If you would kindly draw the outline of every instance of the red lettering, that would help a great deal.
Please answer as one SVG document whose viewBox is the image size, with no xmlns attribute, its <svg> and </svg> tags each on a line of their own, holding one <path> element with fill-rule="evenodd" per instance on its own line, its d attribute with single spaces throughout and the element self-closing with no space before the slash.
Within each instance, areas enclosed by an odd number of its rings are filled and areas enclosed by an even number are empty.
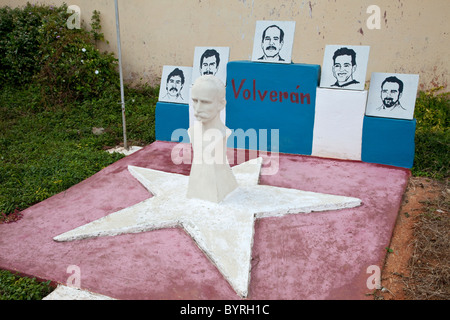
<svg viewBox="0 0 450 320">
<path fill-rule="evenodd" d="M 249 89 L 243 89 L 246 79 L 241 80 L 238 88 L 237 89 L 235 79 L 232 79 L 231 81 L 233 92 L 235 99 L 238 99 L 241 92 L 243 99 L 248 100 L 252 98 L 255 102 L 258 96 L 261 101 L 264 101 L 267 95 L 268 91 L 266 90 L 262 91 L 256 88 L 256 79 L 252 80 L 252 91 Z M 310 94 L 306 93 L 289 92 L 277 91 L 274 90 L 269 92 L 269 98 L 271 102 L 277 102 L 275 101 L 283 102 L 283 99 L 289 101 L 293 103 L 297 103 L 305 104 L 303 103 L 311 104 L 311 99 Z M 296 89 L 299 89 L 300 85 L 296 85 Z"/>
<path fill-rule="evenodd" d="M 263 95 L 261 95 L 261 91 L 259 90 L 258 89 L 258 94 L 262 102 L 263 100 L 264 102 L 264 99 L 267 93 L 267 90 L 264 91 Z"/>
<path fill-rule="evenodd" d="M 277 95 L 278 95 L 276 91 L 271 91 L 270 94 L 270 99 L 272 102 L 276 102 L 277 100 Z"/>
<path fill-rule="evenodd" d="M 244 83 L 245 83 L 246 79 L 241 80 L 241 81 L 238 91 L 236 92 L 235 82 L 233 78 L 232 81 L 231 79 L 234 94 L 235 98 L 236 99 L 237 99 L 242 88 Z"/>
<path fill-rule="evenodd" d="M 304 102 L 304 98 L 308 99 L 307 100 L 307 104 L 310 104 L 310 95 L 308 94 L 304 94 L 302 93 L 300 94 L 301 104 L 305 103 Z"/>
<path fill-rule="evenodd" d="M 243 92 L 243 96 L 245 100 L 248 100 L 250 98 L 251 94 L 250 90 L 249 89 L 245 89 Z"/>
</svg>

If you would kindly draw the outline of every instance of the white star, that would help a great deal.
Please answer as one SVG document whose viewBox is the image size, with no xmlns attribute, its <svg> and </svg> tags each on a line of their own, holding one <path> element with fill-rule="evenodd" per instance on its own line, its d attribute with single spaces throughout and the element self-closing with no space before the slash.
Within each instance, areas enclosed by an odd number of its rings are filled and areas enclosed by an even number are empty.
<svg viewBox="0 0 450 320">
<path fill-rule="evenodd" d="M 257 184 L 263 158 L 259 158 L 231 168 L 240 186 L 221 202 L 217 203 L 196 199 L 190 199 L 186 197 L 189 176 L 130 166 L 128 168 L 130 173 L 144 185 L 154 196 L 137 204 L 114 213 L 55 237 L 54 241 L 68 241 L 103 236 L 110 236 L 128 233 L 136 233 L 171 227 L 182 227 L 191 237 L 216 266 L 237 293 L 242 297 L 247 297 L 250 279 L 251 259 L 255 219 L 259 218 L 317 211 L 334 210 L 354 207 L 361 204 L 361 200 L 356 198 L 323 194 Z"/>
</svg>

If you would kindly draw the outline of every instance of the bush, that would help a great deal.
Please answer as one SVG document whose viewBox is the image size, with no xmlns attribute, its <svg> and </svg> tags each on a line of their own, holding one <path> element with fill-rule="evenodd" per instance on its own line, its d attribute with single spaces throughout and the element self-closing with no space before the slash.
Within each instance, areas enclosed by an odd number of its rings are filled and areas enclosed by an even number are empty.
<svg viewBox="0 0 450 320">
<path fill-rule="evenodd" d="M 441 87 L 429 91 L 420 92 L 416 101 L 415 114 L 417 121 L 416 138 L 415 136 L 416 149 L 414 165 L 412 169 L 412 174 L 416 176 L 425 176 L 440 180 L 449 177 L 450 157 L 450 133 L 449 129 L 450 109 L 450 93 L 438 93 Z"/>
<path fill-rule="evenodd" d="M 44 6 L 32 5 L 28 3 L 24 8 L 18 8 L 12 9 L 8 7 L 0 8 L 0 65 L 2 72 L 0 75 L 0 84 L 14 84 L 19 85 L 30 82 L 33 77 L 40 69 L 43 52 L 43 48 L 48 48 L 57 40 L 56 36 L 58 32 L 63 30 L 63 25 L 68 17 L 66 5 L 58 8 Z"/>
<path fill-rule="evenodd" d="M 46 107 L 53 107 L 83 99 L 97 98 L 111 90 L 117 89 L 119 85 L 119 78 L 117 70 L 117 60 L 111 53 L 101 53 L 95 46 L 95 41 L 104 40 L 101 32 L 100 15 L 99 11 L 94 11 L 91 23 L 92 31 L 89 32 L 83 29 L 68 29 L 66 25 L 69 15 L 65 4 L 59 7 L 27 4 L 24 8 L 11 9 L 6 7 L 0 9 L 0 66 L 3 72 L 0 76 L 0 86 L 21 85 L 33 82 L 41 87 L 41 95 L 42 101 Z"/>
<path fill-rule="evenodd" d="M 43 56 L 42 67 L 37 77 L 37 81 L 43 89 L 42 95 L 45 99 L 48 105 L 59 105 L 77 100 L 82 100 L 96 98 L 100 97 L 106 92 L 119 88 L 119 76 L 116 69 L 117 65 L 117 59 L 111 54 L 101 53 L 95 46 L 93 34 L 83 30 L 77 30 L 66 30 L 52 46 L 50 52 Z"/>
</svg>

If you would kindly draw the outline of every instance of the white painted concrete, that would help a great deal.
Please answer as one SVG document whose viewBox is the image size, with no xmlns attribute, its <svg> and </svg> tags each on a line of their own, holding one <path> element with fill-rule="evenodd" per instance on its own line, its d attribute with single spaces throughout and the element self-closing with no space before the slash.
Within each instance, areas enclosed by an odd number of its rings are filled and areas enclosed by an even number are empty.
<svg viewBox="0 0 450 320">
<path fill-rule="evenodd" d="M 116 152 L 121 153 L 127 156 L 133 153 L 142 149 L 144 147 L 134 146 L 130 146 L 127 151 L 124 147 L 118 147 L 120 146 L 111 149 L 108 149 L 107 152 L 112 153 Z"/>
<path fill-rule="evenodd" d="M 220 203 L 197 199 L 190 199 L 186 197 L 189 176 L 130 166 L 129 172 L 148 189 L 154 196 L 135 205 L 119 211 L 55 237 L 54 241 L 70 241 L 101 236 L 112 236 L 127 233 L 137 233 L 161 228 L 182 227 L 217 267 L 237 293 L 243 297 L 247 296 L 250 279 L 251 255 L 253 242 L 254 222 L 256 218 L 279 216 L 287 214 L 306 213 L 314 211 L 334 210 L 358 206 L 362 203 L 360 199 L 316 193 L 257 184 L 263 158 L 259 158 L 232 168 L 239 186 Z"/>
<path fill-rule="evenodd" d="M 367 91 L 360 91 L 318 88 L 317 87 L 315 118 L 314 126 L 312 155 L 320 157 L 350 160 L 361 160 L 362 134 L 362 129 L 366 103 L 367 99 Z"/>
<path fill-rule="evenodd" d="M 41 300 L 117 300 L 110 297 L 106 296 L 80 289 L 66 286 L 62 285 L 58 285 L 56 289 L 48 295 Z"/>
</svg>

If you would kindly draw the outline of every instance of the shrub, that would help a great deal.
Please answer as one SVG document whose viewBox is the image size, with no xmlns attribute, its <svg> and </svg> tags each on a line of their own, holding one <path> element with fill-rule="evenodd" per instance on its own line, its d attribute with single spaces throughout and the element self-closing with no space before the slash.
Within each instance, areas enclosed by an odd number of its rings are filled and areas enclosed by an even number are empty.
<svg viewBox="0 0 450 320">
<path fill-rule="evenodd" d="M 78 100 L 98 97 L 110 90 L 117 89 L 119 84 L 117 69 L 117 60 L 112 54 L 99 52 L 95 45 L 95 41 L 104 40 L 101 32 L 100 15 L 99 11 L 94 11 L 91 23 L 92 31 L 87 31 L 83 29 L 68 29 L 66 23 L 69 16 L 66 4 L 59 7 L 40 5 L 32 5 L 28 3 L 24 8 L 17 8 L 13 9 L 6 7 L 0 9 L 0 66 L 3 71 L 0 75 L 0 86 L 11 85 L 21 85 L 33 82 L 40 85 L 42 101 L 46 107 L 60 106 L 66 103 Z"/>
<path fill-rule="evenodd" d="M 42 67 L 37 77 L 37 83 L 41 84 L 43 91 L 42 95 L 48 105 L 59 105 L 77 100 L 82 100 L 100 97 L 104 93 L 118 88 L 119 84 L 119 77 L 116 69 L 117 65 L 117 60 L 112 54 L 102 53 L 95 47 L 94 38 L 98 38 L 98 33 L 92 33 L 82 30 L 65 30 L 58 40 L 54 42 L 49 52 L 43 56 Z"/>
<path fill-rule="evenodd" d="M 42 48 L 50 47 L 57 39 L 56 36 L 62 27 L 68 17 L 67 8 L 65 5 L 58 8 L 46 6 L 32 5 L 28 3 L 24 8 L 16 8 L 12 9 L 8 7 L 0 8 L 0 65 L 2 72 L 0 75 L 0 85 L 9 84 L 14 84 L 19 85 L 30 82 L 33 76 L 40 70 L 42 55 Z"/>
<path fill-rule="evenodd" d="M 420 92 L 416 101 L 415 116 L 417 120 L 416 140 L 416 149 L 414 165 L 412 169 L 412 174 L 416 176 L 426 176 L 440 180 L 449 177 L 450 157 L 450 133 L 449 129 L 450 109 L 450 93 L 438 93 L 441 87 L 435 89 L 424 92 Z"/>
</svg>

